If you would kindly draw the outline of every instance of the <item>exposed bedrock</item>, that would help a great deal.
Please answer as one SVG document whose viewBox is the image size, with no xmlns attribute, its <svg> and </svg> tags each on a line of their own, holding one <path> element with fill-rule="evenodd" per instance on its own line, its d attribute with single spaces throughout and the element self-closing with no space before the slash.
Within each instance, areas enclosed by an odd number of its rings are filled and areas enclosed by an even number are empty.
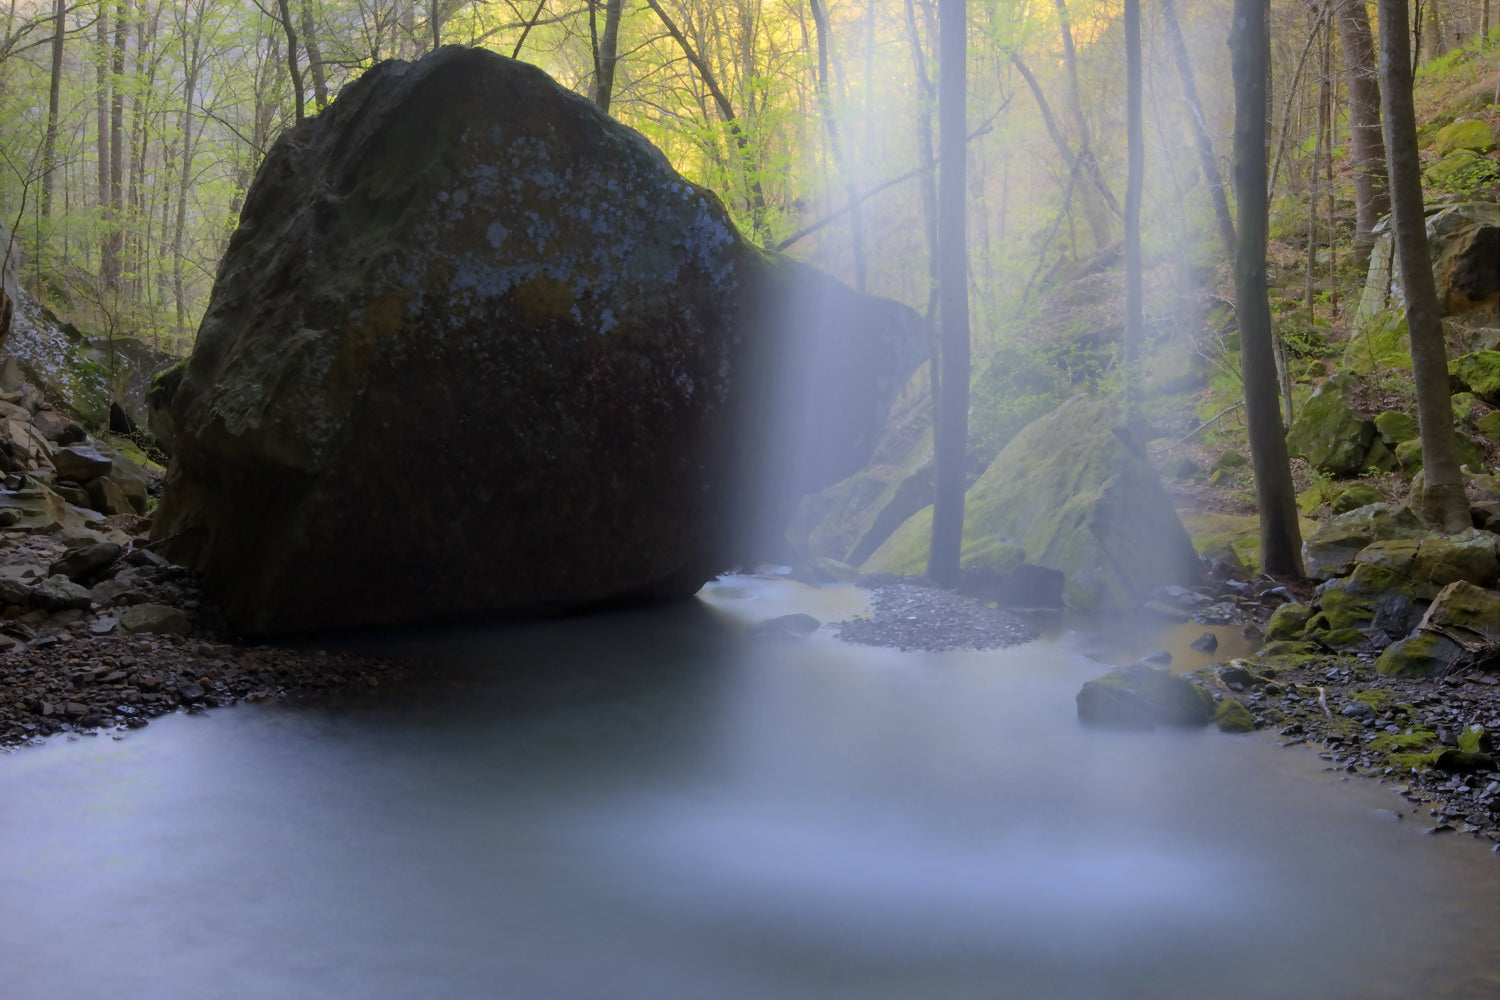
<svg viewBox="0 0 1500 1000">
<path fill-rule="evenodd" d="M 171 558 L 199 569 L 236 627 L 255 635 L 553 612 L 621 600 L 690 594 L 713 575 L 754 554 L 752 512 L 778 524 L 800 495 L 849 475 L 864 463 L 889 403 L 923 353 L 919 319 L 905 306 L 859 295 L 807 266 L 758 250 L 738 234 L 714 195 L 683 180 L 648 142 L 532 67 L 480 50 L 447 47 L 417 63 L 385 62 L 348 87 L 325 113 L 290 130 L 271 150 L 249 191 L 188 365 L 169 402 L 174 455 L 153 531 Z M 798 359 L 790 378 L 781 369 L 785 350 Z"/>
</svg>

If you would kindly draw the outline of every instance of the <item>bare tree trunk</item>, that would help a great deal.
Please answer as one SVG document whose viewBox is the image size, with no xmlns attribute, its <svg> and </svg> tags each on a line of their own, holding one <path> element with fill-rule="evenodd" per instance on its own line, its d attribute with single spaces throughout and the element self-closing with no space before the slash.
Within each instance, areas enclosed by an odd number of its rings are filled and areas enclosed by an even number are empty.
<svg viewBox="0 0 1500 1000">
<path fill-rule="evenodd" d="M 1434 277 L 1428 253 L 1408 45 L 1406 0 L 1379 0 L 1381 90 L 1395 243 L 1407 309 L 1423 459 L 1423 514 L 1434 527 L 1452 533 L 1472 525 L 1457 458 L 1446 354 Z"/>
<path fill-rule="evenodd" d="M 325 109 L 328 103 L 328 92 L 327 79 L 317 33 L 312 0 L 301 0 L 302 42 L 308 54 L 309 70 L 312 77 L 315 103 L 319 112 Z M 435 37 L 437 31 L 438 3 L 434 0 L 432 13 Z"/>
<path fill-rule="evenodd" d="M 623 0 L 606 0 L 604 29 L 600 38 L 593 99 L 600 108 L 607 112 L 611 103 L 618 57 L 618 36 Z"/>
<path fill-rule="evenodd" d="M 287 64 L 292 83 L 296 122 L 301 123 L 305 117 L 305 101 L 303 89 L 303 80 L 299 64 L 298 51 L 299 45 L 297 36 L 291 17 L 288 0 L 278 0 L 280 16 L 287 43 Z"/>
<path fill-rule="evenodd" d="M 128 0 L 122 0 L 117 4 L 112 61 L 112 89 L 110 111 L 109 214 L 109 231 L 106 238 L 110 249 L 111 267 L 107 277 L 106 289 L 111 292 L 118 291 L 121 275 L 121 253 L 124 242 L 125 218 L 122 210 L 124 170 L 124 122 L 125 96 L 123 83 L 126 61 L 127 35 L 129 20 Z"/>
<path fill-rule="evenodd" d="M 1268 230 L 1266 122 L 1266 96 L 1270 59 L 1267 19 L 1269 0 L 1235 0 L 1229 43 L 1235 94 L 1234 170 L 1238 213 L 1235 269 L 1236 303 L 1241 339 L 1241 360 L 1247 422 L 1260 514 L 1263 571 L 1273 575 L 1301 577 L 1300 536 L 1295 498 L 1277 394 L 1272 324 L 1266 277 L 1266 245 Z"/>
<path fill-rule="evenodd" d="M 856 289 L 863 293 L 866 289 L 866 261 L 863 216 L 857 188 L 851 178 L 850 166 L 845 156 L 836 114 L 832 101 L 829 75 L 828 40 L 830 32 L 826 13 L 820 0 L 810 0 L 816 35 L 819 96 L 833 160 L 844 183 L 849 206 L 851 248 Z"/>
<path fill-rule="evenodd" d="M 935 465 L 936 492 L 928 566 L 929 576 L 944 587 L 954 587 L 959 582 L 966 478 L 967 415 L 969 400 L 969 323 L 966 236 L 966 13 L 964 0 L 940 0 L 939 138 L 941 162 L 939 197 L 939 252 L 940 256 L 943 405 L 936 430 Z"/>
<path fill-rule="evenodd" d="M 1213 203 L 1221 244 L 1227 257 L 1232 260 L 1235 250 L 1235 234 L 1222 178 L 1220 173 L 1189 61 L 1189 55 L 1176 14 L 1174 0 L 1162 0 L 1163 14 L 1180 76 L 1183 93 L 1191 115 L 1200 166 Z"/>
<path fill-rule="evenodd" d="M 43 167 L 41 201 L 41 213 L 44 218 L 51 220 L 56 159 L 56 145 L 66 33 L 67 0 L 56 0 L 54 13 L 56 20 L 52 43 L 48 111 L 43 153 Z"/>
<path fill-rule="evenodd" d="M 1304 308 L 1311 319 L 1314 315 L 1315 306 L 1314 293 L 1315 285 L 1318 221 L 1321 197 L 1321 173 L 1323 158 L 1330 152 L 1325 145 L 1325 136 L 1328 130 L 1326 117 L 1329 83 L 1327 9 L 1325 5 L 1319 29 L 1325 37 L 1320 55 L 1321 69 L 1317 102 L 1317 120 L 1309 189 L 1309 209 L 1304 284 Z M 1331 233 L 1333 220 L 1330 215 L 1329 224 Z"/>
<path fill-rule="evenodd" d="M 1337 21 L 1347 78 L 1351 153 L 1355 188 L 1356 228 L 1354 251 L 1358 259 L 1366 260 L 1374 242 L 1373 227 L 1389 210 L 1384 143 L 1380 120 L 1380 91 L 1366 0 L 1338 0 Z"/>
<path fill-rule="evenodd" d="M 190 6 L 185 13 L 183 44 L 184 65 L 183 102 L 180 122 L 182 148 L 173 235 L 174 264 L 173 269 L 173 286 L 176 310 L 178 337 L 187 334 L 187 315 L 185 274 L 186 256 L 186 226 L 187 204 L 196 149 L 192 111 L 204 57 L 202 7 L 200 2 L 195 16 Z"/>
<path fill-rule="evenodd" d="M 1143 186 L 1144 156 L 1141 29 L 1139 0 L 1124 0 L 1124 26 L 1126 57 L 1128 167 L 1124 227 L 1124 262 L 1126 285 L 1126 315 L 1122 350 L 1127 418 L 1133 427 L 1139 414 L 1139 363 L 1142 351 L 1144 331 L 1140 217 Z"/>
<path fill-rule="evenodd" d="M 1103 250 L 1111 241 L 1111 229 L 1108 215 L 1098 199 L 1103 198 L 1106 206 L 1117 215 L 1122 211 L 1108 188 L 1093 152 L 1087 121 L 1083 113 L 1078 79 L 1076 53 L 1066 0 L 1054 0 L 1058 14 L 1067 80 L 1067 102 L 1077 136 L 1078 149 L 1084 168 L 1095 181 L 1094 190 L 1085 189 L 1082 204 L 1098 249 Z"/>
<path fill-rule="evenodd" d="M 941 353 L 936 322 L 939 305 L 939 294 L 936 160 L 933 143 L 932 110 L 936 103 L 936 95 L 926 63 L 926 58 L 914 9 L 914 0 L 905 0 L 905 10 L 915 72 L 918 85 L 917 110 L 917 140 L 920 169 L 919 186 L 927 251 L 928 293 L 924 319 L 929 351 L 929 375 L 934 423 L 941 408 Z"/>
</svg>

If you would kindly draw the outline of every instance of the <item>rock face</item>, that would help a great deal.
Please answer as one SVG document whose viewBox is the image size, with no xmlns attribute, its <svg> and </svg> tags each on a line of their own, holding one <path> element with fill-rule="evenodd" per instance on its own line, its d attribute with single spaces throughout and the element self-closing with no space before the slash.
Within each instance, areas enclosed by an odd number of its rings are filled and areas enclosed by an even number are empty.
<svg viewBox="0 0 1500 1000">
<path fill-rule="evenodd" d="M 1428 217 L 1426 227 L 1438 294 L 1445 315 L 1458 317 L 1471 326 L 1493 326 L 1500 321 L 1500 207 L 1492 201 L 1471 201 L 1448 206 Z M 1366 284 L 1353 323 L 1362 330 L 1381 310 L 1393 307 L 1405 310 L 1391 233 L 1382 231 L 1372 252 Z"/>
<path fill-rule="evenodd" d="M 851 474 L 863 464 L 891 400 L 921 356 L 919 319 L 899 304 L 861 296 L 795 261 L 760 252 L 738 235 L 714 195 L 681 179 L 655 148 L 534 68 L 484 51 L 447 47 L 416 63 L 384 62 L 346 89 L 327 111 L 283 135 L 262 164 L 223 262 L 187 369 L 171 401 L 173 460 L 153 531 L 171 558 L 199 569 L 236 627 L 260 634 L 548 612 L 628 599 L 685 595 L 747 554 L 755 509 L 787 515 L 800 495 Z M 800 350 L 792 380 L 783 379 L 783 347 Z"/>
<path fill-rule="evenodd" d="M 1065 598 L 1072 607 L 1109 613 L 1137 607 L 1148 593 L 1159 586 L 1197 583 L 1200 572 L 1197 554 L 1148 463 L 1129 442 L 1129 434 L 1107 404 L 1079 396 L 1023 429 L 1000 453 L 966 495 L 961 564 L 1005 574 L 1024 561 L 1065 573 Z M 866 571 L 924 573 L 932 520 L 930 507 L 909 519 L 863 564 Z"/>
</svg>

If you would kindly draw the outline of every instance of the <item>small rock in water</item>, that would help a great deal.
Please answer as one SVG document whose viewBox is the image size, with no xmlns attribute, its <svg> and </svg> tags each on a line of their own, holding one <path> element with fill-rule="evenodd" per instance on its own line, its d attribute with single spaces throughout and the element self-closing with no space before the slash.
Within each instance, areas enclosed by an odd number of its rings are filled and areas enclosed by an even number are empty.
<svg viewBox="0 0 1500 1000">
<path fill-rule="evenodd" d="M 1218 647 L 1219 641 L 1216 635 L 1211 632 L 1204 632 L 1196 639 L 1191 644 L 1191 648 L 1206 653 L 1213 653 Z"/>
<path fill-rule="evenodd" d="M 798 639 L 806 637 L 821 626 L 821 622 L 812 616 L 805 614 L 791 614 L 762 621 L 754 627 L 753 632 L 759 636 L 777 639 Z"/>
<path fill-rule="evenodd" d="M 1141 657 L 1141 662 L 1151 664 L 1167 665 L 1172 661 L 1173 657 L 1171 653 L 1165 650 L 1158 649 L 1147 653 Z"/>
</svg>

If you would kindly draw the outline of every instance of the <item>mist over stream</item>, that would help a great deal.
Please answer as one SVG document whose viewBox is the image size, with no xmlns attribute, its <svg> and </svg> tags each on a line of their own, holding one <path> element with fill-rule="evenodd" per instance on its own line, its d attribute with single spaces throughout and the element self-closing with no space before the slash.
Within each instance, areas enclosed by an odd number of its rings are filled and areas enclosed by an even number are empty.
<svg viewBox="0 0 1500 1000">
<path fill-rule="evenodd" d="M 1073 714 L 1077 686 L 1105 670 L 1070 636 L 992 652 L 922 654 L 846 645 L 822 632 L 798 644 L 751 638 L 744 623 L 800 609 L 830 621 L 859 609 L 860 592 L 740 576 L 719 581 L 689 605 L 514 627 L 416 634 L 381 641 L 383 651 L 437 660 L 436 676 L 391 689 L 169 717 L 125 738 L 60 739 L 7 756 L 0 771 L 0 953 L 7 996 L 700 998 L 903 997 L 1457 997 L 1494 995 L 1500 934 L 1500 864 L 1473 840 L 1423 837 L 1423 818 L 1379 815 L 1403 803 L 1387 788 L 1326 772 L 1313 752 L 1207 730 L 1124 735 L 1081 728 Z"/>
</svg>

